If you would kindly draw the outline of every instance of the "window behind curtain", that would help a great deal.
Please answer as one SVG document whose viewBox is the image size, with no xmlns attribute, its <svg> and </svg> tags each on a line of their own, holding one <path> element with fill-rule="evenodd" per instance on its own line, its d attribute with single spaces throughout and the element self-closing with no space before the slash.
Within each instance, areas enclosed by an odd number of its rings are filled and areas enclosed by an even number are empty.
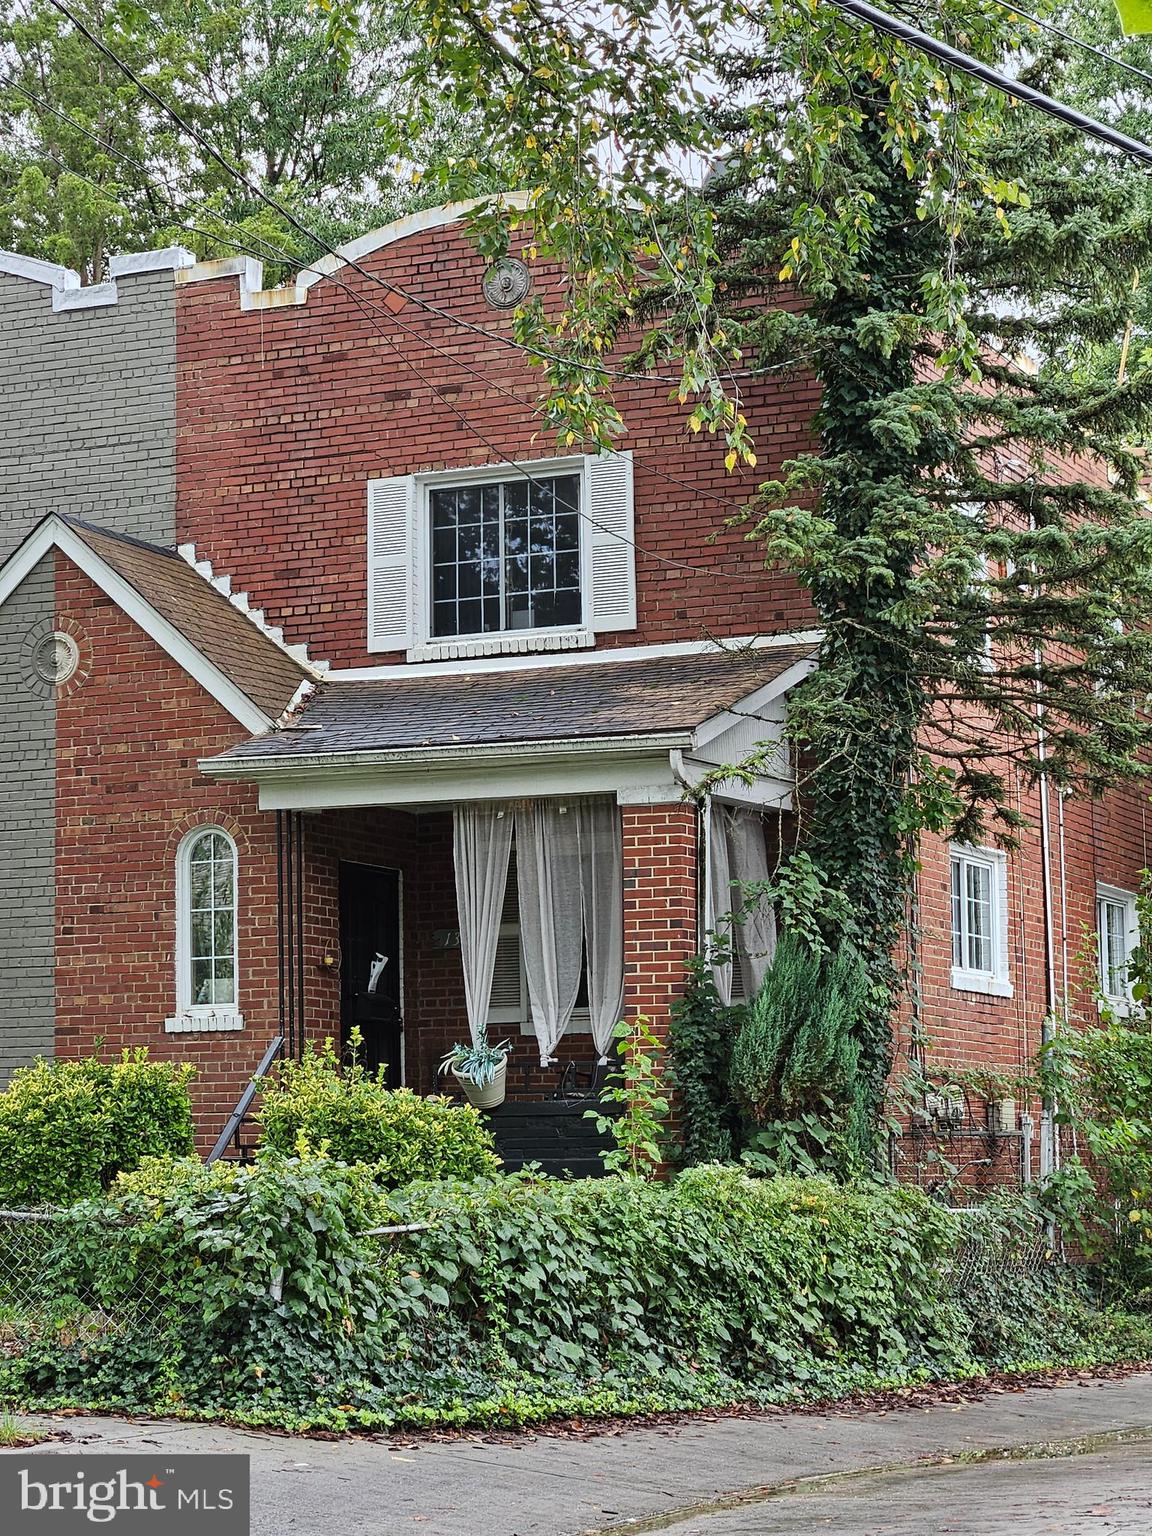
<svg viewBox="0 0 1152 1536">
<path fill-rule="evenodd" d="M 437 488 L 431 490 L 433 633 L 436 637 L 580 625 L 583 616 L 580 549 L 580 478 L 576 474 Z"/>
</svg>

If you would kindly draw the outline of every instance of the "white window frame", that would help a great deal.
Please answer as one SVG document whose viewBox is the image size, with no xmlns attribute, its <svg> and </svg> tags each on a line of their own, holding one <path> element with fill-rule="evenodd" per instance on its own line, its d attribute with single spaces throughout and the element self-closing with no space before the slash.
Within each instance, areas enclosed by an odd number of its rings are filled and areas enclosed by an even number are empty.
<svg viewBox="0 0 1152 1536">
<path fill-rule="evenodd" d="M 1135 893 L 1109 884 L 1098 883 L 1096 889 L 1096 922 L 1098 965 L 1098 983 L 1100 990 L 1100 1006 L 1122 1017 L 1142 1011 L 1132 998 L 1130 979 L 1126 982 L 1123 993 L 1109 992 L 1109 982 L 1104 917 L 1105 907 L 1121 908 L 1125 915 L 1125 962 L 1140 942 L 1138 911 Z"/>
<path fill-rule="evenodd" d="M 517 1007 L 490 1006 L 488 1017 L 489 1027 L 515 1027 L 522 1036 L 535 1037 L 531 1014 L 531 1007 L 523 949 L 520 939 L 520 927 L 518 923 L 502 923 L 500 930 L 500 938 L 516 937 L 519 961 L 520 1001 Z M 565 1038 L 571 1033 L 591 1035 L 590 1009 L 586 1008 L 576 1008 L 565 1032 Z"/>
<path fill-rule="evenodd" d="M 635 631 L 637 612 L 633 455 L 629 449 L 602 453 L 424 471 L 367 480 L 367 544 L 368 650 L 376 653 L 403 652 L 410 662 L 507 655 L 524 655 L 591 648 L 601 633 Z M 573 474 L 579 481 L 580 584 L 582 611 L 580 624 L 457 636 L 432 636 L 431 492 L 457 485 L 481 485 Z"/>
<path fill-rule="evenodd" d="M 176 1013 L 164 1021 L 167 1033 L 217 1032 L 244 1028 L 244 1020 L 240 1007 L 239 933 L 240 929 L 240 861 L 236 841 L 226 829 L 218 825 L 207 824 L 193 828 L 182 839 L 177 852 L 176 867 L 176 932 L 175 955 L 176 987 Z M 225 839 L 231 852 L 233 867 L 233 950 L 234 1000 L 232 1004 L 195 1004 L 192 999 L 191 912 L 191 853 L 198 842 L 208 835 L 216 835 Z"/>
<path fill-rule="evenodd" d="M 950 950 L 954 955 L 955 930 L 953 926 L 952 897 L 953 870 L 958 863 L 962 870 L 969 865 L 979 866 L 989 873 L 992 967 L 988 970 L 979 970 L 957 964 L 951 959 L 951 985 L 952 989 L 1008 998 L 1013 995 L 1009 966 L 1008 933 L 1007 856 L 1004 851 L 962 844 L 952 844 L 949 849 L 948 905 Z"/>
<path fill-rule="evenodd" d="M 408 660 L 434 659 L 449 654 L 453 656 L 502 654 L 574 649 L 594 646 L 595 638 L 590 622 L 592 584 L 592 544 L 588 525 L 589 487 L 586 455 L 530 462 L 518 470 L 507 464 L 415 475 L 415 522 L 413 552 L 415 573 L 414 644 L 408 653 Z M 484 486 L 517 480 L 548 479 L 575 475 L 579 481 L 579 509 L 578 513 L 581 622 L 574 625 L 495 631 L 472 635 L 436 636 L 433 632 L 432 492 L 456 486 Z"/>
</svg>

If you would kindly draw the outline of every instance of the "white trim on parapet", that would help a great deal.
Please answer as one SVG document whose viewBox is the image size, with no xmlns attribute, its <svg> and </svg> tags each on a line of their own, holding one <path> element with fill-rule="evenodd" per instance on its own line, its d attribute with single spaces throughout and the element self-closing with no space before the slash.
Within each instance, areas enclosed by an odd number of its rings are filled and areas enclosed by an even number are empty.
<svg viewBox="0 0 1152 1536">
<path fill-rule="evenodd" d="M 258 259 L 242 255 L 198 263 L 178 273 L 177 283 L 187 284 L 235 278 L 238 284 L 241 311 L 297 306 L 306 303 L 311 289 L 317 283 L 385 247 L 415 235 L 457 223 L 471 210 L 494 199 L 478 198 L 444 205 L 408 215 L 336 248 L 336 255 L 324 255 L 298 274 L 292 283 L 273 289 L 263 289 L 263 263 Z M 530 206 L 530 193 L 502 193 L 498 200 L 506 206 L 522 212 Z"/>
<path fill-rule="evenodd" d="M 110 281 L 82 286 L 79 274 L 70 268 L 16 253 L 0 250 L 0 275 L 11 276 L 48 287 L 51 291 L 52 309 L 56 312 L 106 307 L 116 304 L 119 300 L 118 279 L 143 273 L 166 271 L 178 272 L 194 265 L 195 255 L 180 246 L 112 257 L 109 262 Z"/>
</svg>

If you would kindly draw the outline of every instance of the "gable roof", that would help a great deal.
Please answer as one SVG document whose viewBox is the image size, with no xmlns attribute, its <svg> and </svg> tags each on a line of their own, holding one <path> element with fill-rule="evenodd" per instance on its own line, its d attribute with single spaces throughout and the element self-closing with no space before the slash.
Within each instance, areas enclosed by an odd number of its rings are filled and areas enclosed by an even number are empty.
<svg viewBox="0 0 1152 1536">
<path fill-rule="evenodd" d="M 241 743 L 213 761 L 214 768 L 242 770 L 246 763 L 287 767 L 306 759 L 485 745 L 685 736 L 739 704 L 754 698 L 760 708 L 772 693 L 781 693 L 807 671 L 818 649 L 814 643 L 781 644 L 735 651 L 721 648 L 634 660 L 457 674 L 323 683 L 293 719 L 293 729 Z"/>
<path fill-rule="evenodd" d="M 50 550 L 59 549 L 249 731 L 260 732 L 270 729 L 315 675 L 176 552 L 54 513 L 42 521 L 0 568 L 0 606 Z"/>
</svg>

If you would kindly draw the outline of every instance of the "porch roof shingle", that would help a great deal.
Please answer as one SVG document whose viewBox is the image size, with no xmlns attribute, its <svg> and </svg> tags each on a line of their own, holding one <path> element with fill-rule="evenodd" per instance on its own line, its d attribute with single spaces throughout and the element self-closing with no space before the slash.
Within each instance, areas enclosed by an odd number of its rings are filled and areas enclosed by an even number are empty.
<svg viewBox="0 0 1152 1536">
<path fill-rule="evenodd" d="M 273 721 L 285 711 L 299 688 L 312 674 L 241 611 L 174 550 L 119 534 L 68 517 L 64 521 L 95 554 L 129 583 L 143 599 Z"/>
<path fill-rule="evenodd" d="M 801 643 L 729 650 L 718 647 L 696 653 L 504 670 L 322 683 L 299 716 L 296 728 L 254 738 L 231 749 L 216 762 L 396 751 L 421 748 L 667 734 L 691 731 L 814 655 L 815 644 Z"/>
</svg>

